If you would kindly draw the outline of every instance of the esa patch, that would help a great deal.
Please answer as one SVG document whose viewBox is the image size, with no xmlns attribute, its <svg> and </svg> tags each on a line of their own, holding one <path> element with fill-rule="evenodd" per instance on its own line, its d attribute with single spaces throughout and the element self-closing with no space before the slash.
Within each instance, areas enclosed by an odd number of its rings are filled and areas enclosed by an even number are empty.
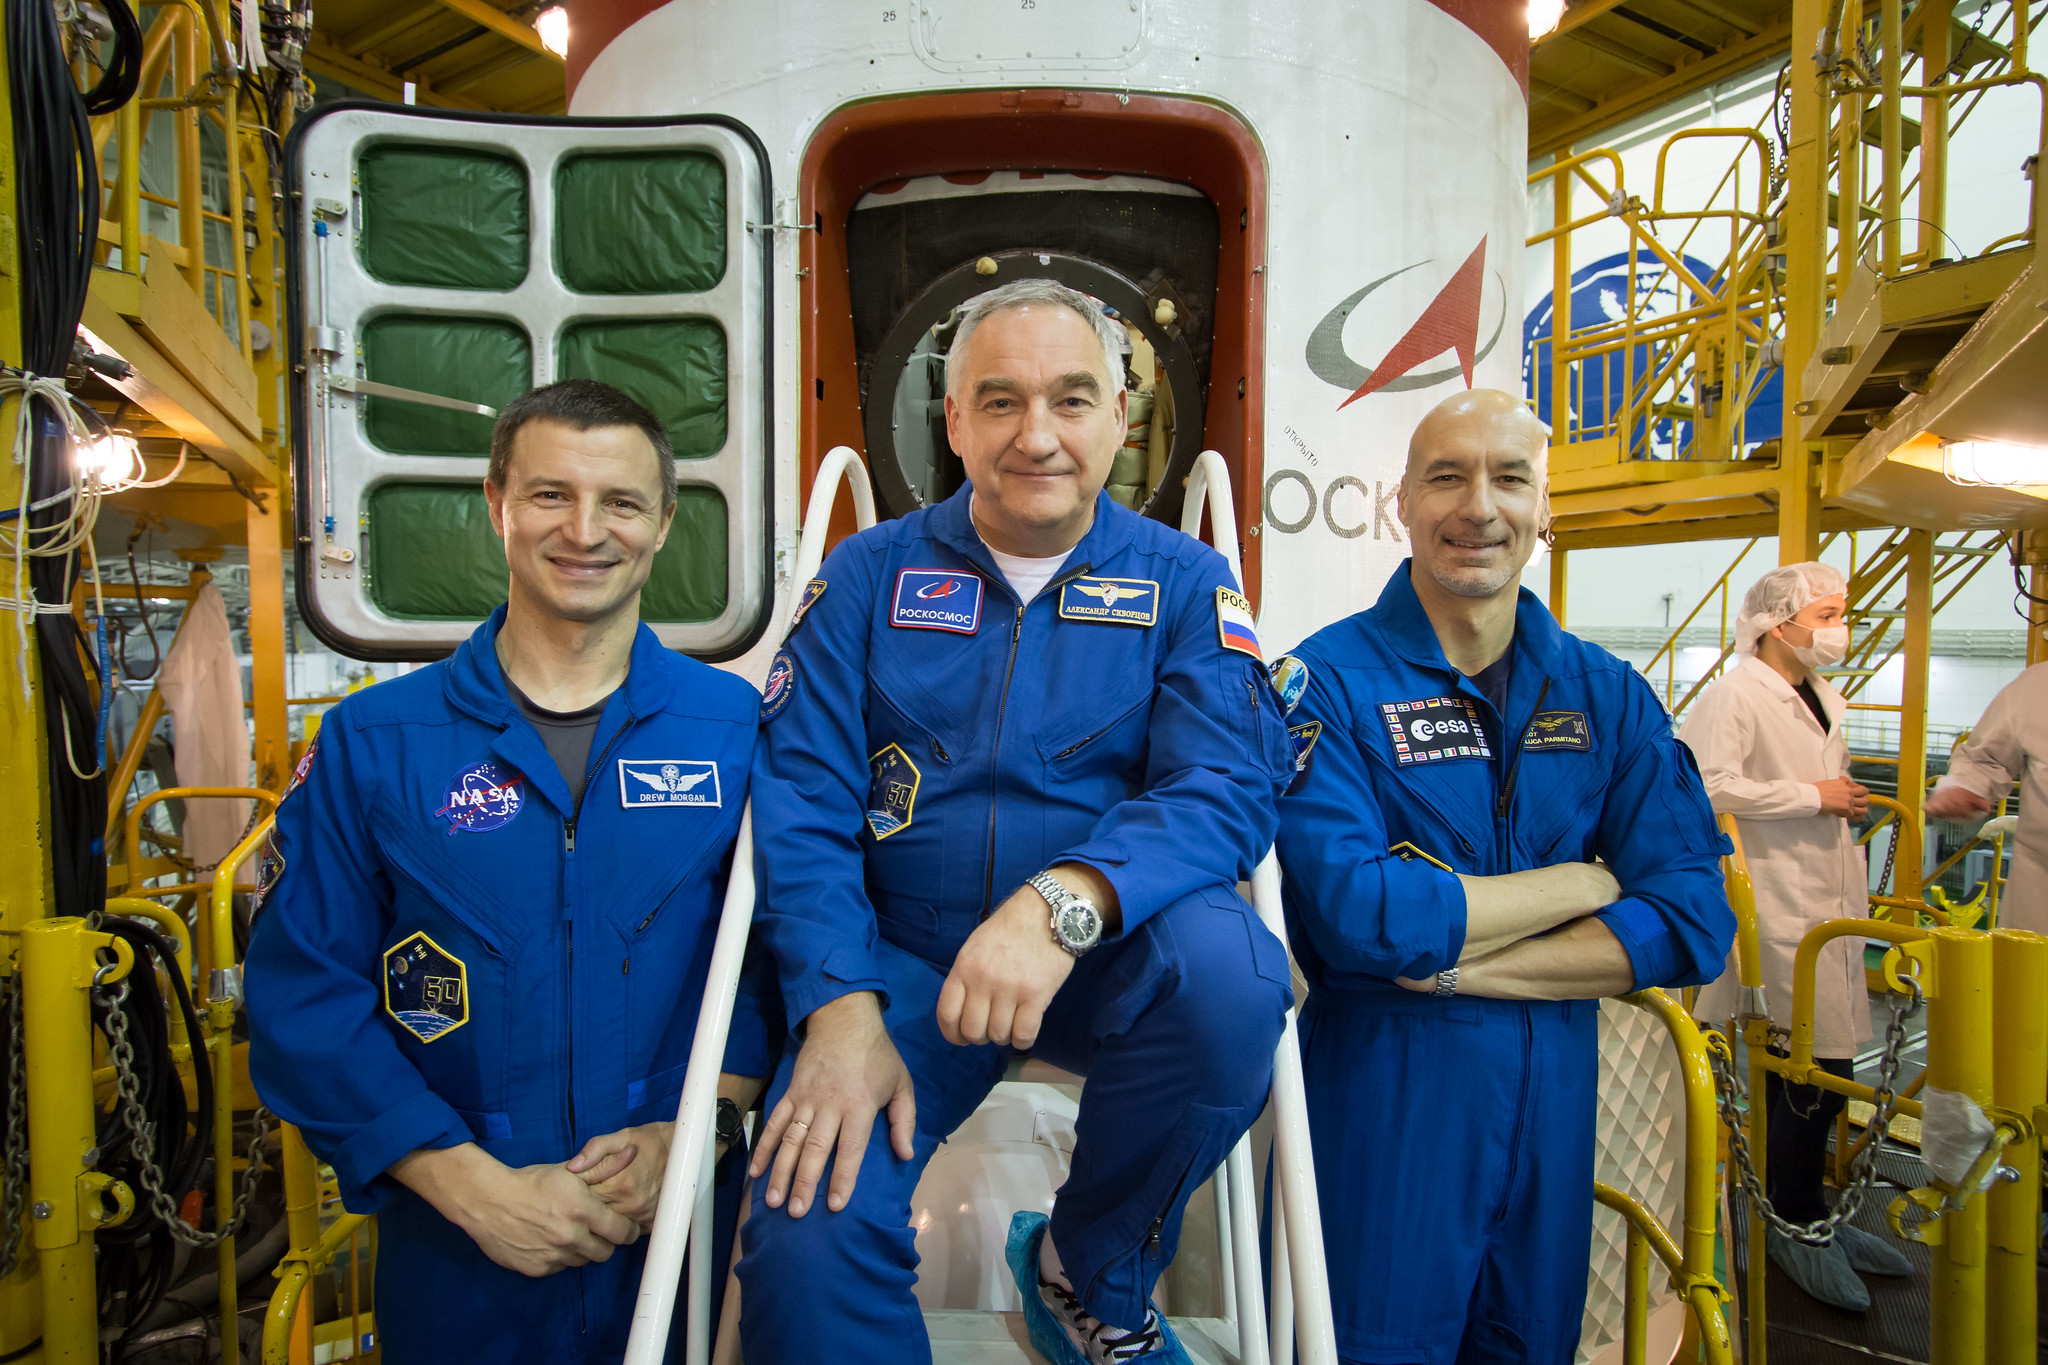
<svg viewBox="0 0 2048 1365">
<path fill-rule="evenodd" d="M 759 720 L 766 723 L 782 710 L 792 697 L 796 683 L 797 669 L 793 654 L 783 649 L 774 658 L 763 686 L 763 693 L 759 711 Z"/>
<path fill-rule="evenodd" d="M 879 842 L 907 827 L 914 819 L 914 806 L 921 779 L 920 771 L 899 744 L 892 743 L 871 757 L 871 781 L 866 818 L 873 835 Z"/>
<path fill-rule="evenodd" d="M 974 634 L 978 629 L 984 586 L 982 578 L 972 571 L 904 569 L 898 575 L 890 620 L 892 626 Z"/>
<path fill-rule="evenodd" d="M 1160 589 L 1157 581 L 1083 576 L 1062 585 L 1057 614 L 1064 619 L 1148 627 L 1156 624 Z"/>
<path fill-rule="evenodd" d="M 640 760 L 620 759 L 618 765 L 622 808 L 628 809 L 683 806 L 718 807 L 722 805 L 719 776 L 716 763 L 709 760 Z"/>
<path fill-rule="evenodd" d="M 1284 715 L 1291 715 L 1298 705 L 1308 684 L 1309 672 L 1305 663 L 1295 656 L 1287 655 L 1275 661 L 1268 669 L 1271 683 L 1282 704 Z"/>
<path fill-rule="evenodd" d="M 1323 724 L 1319 721 L 1311 721 L 1289 727 L 1288 733 L 1293 755 L 1295 772 L 1300 773 L 1307 771 L 1312 751 L 1320 736 Z"/>
<path fill-rule="evenodd" d="M 1461 758 L 1491 759 L 1492 755 L 1474 702 L 1461 697 L 1444 696 L 1392 703 L 1382 703 L 1380 708 L 1391 739 L 1397 763 L 1402 766 Z"/>
<path fill-rule="evenodd" d="M 1244 653 L 1263 663 L 1263 658 L 1257 638 L 1254 617 L 1248 600 L 1228 586 L 1218 586 L 1215 595 L 1219 640 L 1224 648 Z"/>
<path fill-rule="evenodd" d="M 505 771 L 495 761 L 485 760 L 464 768 L 451 779 L 442 805 L 434 814 L 449 821 L 447 833 L 451 836 L 457 832 L 487 832 L 508 825 L 523 807 L 522 777 Z"/>
<path fill-rule="evenodd" d="M 1441 860 L 1425 852 L 1412 843 L 1404 841 L 1390 847 L 1389 853 L 1405 862 L 1420 860 L 1427 862 L 1447 872 L 1455 872 L 1450 866 Z"/>
<path fill-rule="evenodd" d="M 800 594 L 784 638 L 793 636 L 806 614 L 827 589 L 827 581 L 822 579 L 812 579 L 806 583 Z"/>
<path fill-rule="evenodd" d="M 419 931 L 387 950 L 383 955 L 385 1009 L 394 1020 L 423 1043 L 430 1043 L 461 1026 L 469 1020 L 465 964 Z"/>
<path fill-rule="evenodd" d="M 1523 749 L 1532 752 L 1559 750 L 1589 751 L 1594 747 L 1589 718 L 1585 713 L 1573 711 L 1542 711 L 1534 716 L 1523 738 Z"/>
</svg>

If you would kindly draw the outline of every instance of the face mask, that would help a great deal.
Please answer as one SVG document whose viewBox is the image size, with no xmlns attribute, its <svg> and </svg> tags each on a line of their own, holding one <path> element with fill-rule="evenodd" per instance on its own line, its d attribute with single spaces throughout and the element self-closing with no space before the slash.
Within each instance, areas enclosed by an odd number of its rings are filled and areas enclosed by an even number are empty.
<svg viewBox="0 0 2048 1365">
<path fill-rule="evenodd" d="M 1845 657 L 1849 642 L 1849 629 L 1844 625 L 1809 628 L 1810 642 L 1804 647 L 1792 645 L 1789 639 L 1785 642 L 1800 662 L 1810 668 L 1825 668 L 1840 662 Z"/>
</svg>

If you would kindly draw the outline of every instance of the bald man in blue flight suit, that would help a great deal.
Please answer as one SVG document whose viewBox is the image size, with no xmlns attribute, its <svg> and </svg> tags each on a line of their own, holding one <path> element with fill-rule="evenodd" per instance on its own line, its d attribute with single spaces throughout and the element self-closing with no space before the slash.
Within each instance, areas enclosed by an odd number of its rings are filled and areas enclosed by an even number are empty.
<svg viewBox="0 0 2048 1365">
<path fill-rule="evenodd" d="M 1273 667 L 1296 751 L 1297 778 L 1282 802 L 1279 841 L 1291 942 L 1310 989 L 1300 1022 L 1307 1094 L 1341 1357 L 1364 1365 L 1572 1361 L 1580 1336 L 1590 1254 L 1599 996 L 1706 982 L 1717 975 L 1734 931 L 1717 863 L 1725 849 L 1695 765 L 1650 688 L 1627 663 L 1566 633 L 1518 580 L 1548 516 L 1545 428 L 1511 395 L 1475 390 L 1440 404 L 1416 430 L 1397 501 L 1413 549 L 1372 608 L 1323 629 Z"/>
<path fill-rule="evenodd" d="M 665 650 L 638 618 L 639 595 L 673 519 L 676 482 L 667 433 L 644 407 L 602 383 L 573 379 L 522 395 L 498 419 L 484 493 L 510 568 L 510 598 L 448 660 L 350 696 L 329 713 L 282 803 L 246 967 L 253 1079 L 262 1098 L 335 1170 L 345 1208 L 380 1217 L 375 1296 L 379 1342 L 387 1365 L 528 1359 L 592 1365 L 622 1358 L 659 1191 L 750 771 L 760 698 L 748 682 Z M 748 1100 L 772 1066 L 773 979 L 764 1002 L 743 987 L 719 1090 L 736 1103 Z"/>
<path fill-rule="evenodd" d="M 750 1365 L 908 1365 L 931 1358 L 918 1302 L 910 1197 L 927 1159 L 999 1081 L 1014 1048 L 1086 1075 L 1071 1167 L 1051 1218 L 1019 1212 L 1007 1247 L 1035 1347 L 1054 1365 L 1187 1360 L 1148 1297 L 1175 1250 L 1183 1205 L 1263 1108 L 1289 989 L 1285 950 L 1234 892 L 1272 838 L 1273 802 L 1290 771 L 1285 738 L 1243 598 L 1214 550 L 1117 505 L 1101 492 L 1126 422 L 1118 342 L 1091 300 L 1046 281 L 1025 281 L 986 294 L 963 318 L 948 361 L 947 429 L 970 483 L 946 502 L 848 539 L 826 561 L 768 678 L 754 791 L 761 892 L 755 925 L 775 954 L 796 1039 L 771 1086 L 741 1264 L 743 1346 Z"/>
</svg>

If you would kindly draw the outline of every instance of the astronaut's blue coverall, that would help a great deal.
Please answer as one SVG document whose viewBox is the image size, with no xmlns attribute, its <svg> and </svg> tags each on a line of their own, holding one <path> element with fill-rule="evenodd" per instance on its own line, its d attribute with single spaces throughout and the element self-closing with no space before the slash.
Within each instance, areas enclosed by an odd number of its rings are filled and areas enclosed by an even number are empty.
<svg viewBox="0 0 2048 1365">
<path fill-rule="evenodd" d="M 768 679 L 754 786 L 760 895 L 755 926 L 775 955 L 791 1025 L 849 992 L 876 992 L 916 1090 L 915 1159 L 898 1160 L 877 1121 L 850 1204 L 835 1214 L 821 1200 L 800 1219 L 766 1206 L 758 1180 L 740 1263 L 743 1349 L 752 1365 L 928 1361 L 929 1347 L 918 1305 L 910 1196 L 931 1153 L 1001 1079 L 1009 1048 L 947 1044 L 935 1023 L 936 997 L 958 950 L 981 921 L 1034 873 L 1064 862 L 1095 867 L 1117 888 L 1124 930 L 1080 958 L 1046 1013 L 1034 1054 L 1086 1076 L 1071 1170 L 1056 1202 L 1051 1231 L 1067 1273 L 1095 1317 L 1132 1330 L 1143 1326 L 1153 1280 L 1175 1251 L 1182 1205 L 1262 1109 L 1289 989 L 1285 950 L 1234 891 L 1273 837 L 1273 802 L 1290 770 L 1281 717 L 1220 555 L 1101 496 L 1093 524 L 1051 583 L 1023 609 L 970 522 L 968 486 L 942 504 L 849 538 L 829 556 Z M 791 1084 L 794 1044 L 771 1085 L 771 1108 Z"/>
<path fill-rule="evenodd" d="M 1521 591 L 1504 715 L 1447 662 L 1403 563 L 1374 607 L 1323 629 L 1275 666 L 1301 770 L 1282 802 L 1279 841 L 1291 943 L 1310 988 L 1299 1026 L 1340 1356 L 1374 1365 L 1479 1361 L 1570 1362 L 1580 1336 L 1590 1250 L 1597 1074 L 1596 1001 L 1528 1002 L 1412 994 L 1392 978 L 1423 979 L 1458 962 L 1465 936 L 1466 896 L 1453 871 L 1483 877 L 1598 857 L 1613 871 L 1624 897 L 1597 914 L 1628 952 L 1637 988 L 1702 983 L 1718 975 L 1735 928 L 1716 861 L 1725 849 L 1693 761 L 1649 686 L 1627 663 L 1562 631 L 1538 599 Z"/>
<path fill-rule="evenodd" d="M 617 1248 L 608 1260 L 533 1280 L 492 1263 L 463 1231 L 385 1171 L 412 1150 L 474 1142 L 509 1167 L 567 1161 L 592 1137 L 675 1116 L 750 772 L 760 697 L 746 681 L 666 651 L 643 625 L 634 642 L 627 679 L 601 713 L 580 810 L 540 737 L 509 697 L 494 650 L 503 607 L 446 661 L 352 695 L 330 712 L 276 819 L 274 880 L 268 880 L 246 963 L 253 1079 L 267 1106 L 300 1127 L 310 1148 L 334 1167 L 345 1207 L 381 1219 L 375 1302 L 385 1360 L 393 1365 L 520 1359 L 593 1363 L 622 1357 L 647 1243 Z M 767 1075 L 782 1028 L 767 977 L 765 1007 L 744 983 L 725 1066 L 741 1075 Z"/>
</svg>

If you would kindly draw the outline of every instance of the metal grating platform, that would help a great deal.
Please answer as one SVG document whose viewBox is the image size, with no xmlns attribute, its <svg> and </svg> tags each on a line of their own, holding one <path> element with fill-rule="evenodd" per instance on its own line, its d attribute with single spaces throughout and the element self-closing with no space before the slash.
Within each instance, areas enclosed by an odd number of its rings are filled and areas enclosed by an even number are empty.
<svg viewBox="0 0 2048 1365">
<path fill-rule="evenodd" d="M 1766 1296 L 1770 1359 L 1778 1365 L 1866 1365 L 1873 1360 L 1922 1365 L 1930 1359 L 1930 1251 L 1925 1246 L 1895 1240 L 1916 1267 L 1911 1278 L 1864 1277 L 1873 1302 L 1868 1314 L 1842 1312 L 1810 1297 L 1773 1264 L 1767 1268 Z M 1888 1237 L 1883 1209 L 1899 1191 L 1925 1184 L 1925 1168 L 1916 1154 L 1885 1148 L 1879 1156 L 1880 1182 L 1853 1221 L 1858 1227 Z M 1748 1226 L 1746 1201 L 1732 1200 L 1732 1243 L 1737 1283 L 1746 1283 Z M 2048 1301 L 2048 1276 L 2043 1277 L 2044 1301 Z"/>
</svg>

